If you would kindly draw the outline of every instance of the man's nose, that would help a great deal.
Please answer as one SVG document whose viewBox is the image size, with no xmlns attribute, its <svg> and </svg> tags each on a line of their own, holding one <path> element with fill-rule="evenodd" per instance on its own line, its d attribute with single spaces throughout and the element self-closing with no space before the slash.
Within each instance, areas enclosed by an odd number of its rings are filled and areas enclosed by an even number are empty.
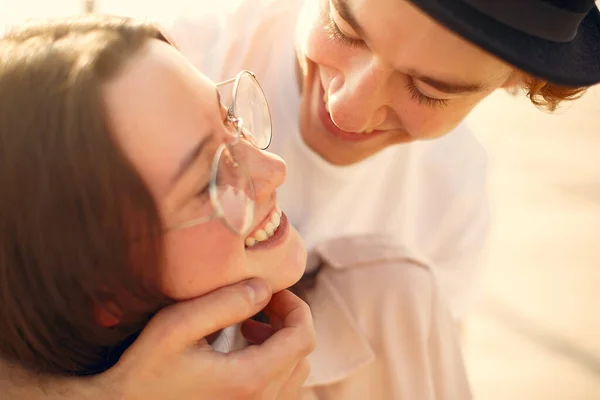
<svg viewBox="0 0 600 400">
<path fill-rule="evenodd" d="M 341 74 L 333 79 L 330 84 L 328 102 L 330 115 L 333 121 L 340 129 L 350 132 L 361 132 L 366 130 L 375 129 L 386 120 L 389 109 L 388 105 L 389 91 L 389 74 L 385 70 L 372 63 L 361 68 L 354 68 L 345 74 Z"/>
</svg>

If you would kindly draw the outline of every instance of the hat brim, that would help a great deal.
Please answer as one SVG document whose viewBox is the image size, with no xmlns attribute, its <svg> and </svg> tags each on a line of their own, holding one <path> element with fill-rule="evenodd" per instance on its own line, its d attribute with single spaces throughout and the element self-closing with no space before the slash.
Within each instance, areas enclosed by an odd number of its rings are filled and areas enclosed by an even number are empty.
<svg viewBox="0 0 600 400">
<path fill-rule="evenodd" d="M 409 0 L 440 23 L 461 36 L 525 72 L 554 83 L 569 86 L 589 86 L 600 82 L 600 12 L 596 7 L 584 18 L 574 39 L 568 43 L 556 43 L 535 37 L 509 27 L 478 11 L 459 0 Z"/>
</svg>

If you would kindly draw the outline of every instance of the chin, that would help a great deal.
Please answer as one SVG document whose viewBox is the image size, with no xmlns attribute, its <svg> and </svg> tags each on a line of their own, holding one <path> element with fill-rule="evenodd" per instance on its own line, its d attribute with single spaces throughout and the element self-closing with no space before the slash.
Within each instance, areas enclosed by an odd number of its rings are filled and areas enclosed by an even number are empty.
<svg viewBox="0 0 600 400">
<path fill-rule="evenodd" d="M 273 292 L 284 290 L 294 285 L 301 279 L 304 274 L 306 266 L 307 253 L 303 242 L 300 236 L 296 230 L 292 228 L 289 233 L 289 237 L 283 249 L 283 256 L 277 261 L 276 265 L 272 265 L 274 272 L 270 281 Z"/>
</svg>

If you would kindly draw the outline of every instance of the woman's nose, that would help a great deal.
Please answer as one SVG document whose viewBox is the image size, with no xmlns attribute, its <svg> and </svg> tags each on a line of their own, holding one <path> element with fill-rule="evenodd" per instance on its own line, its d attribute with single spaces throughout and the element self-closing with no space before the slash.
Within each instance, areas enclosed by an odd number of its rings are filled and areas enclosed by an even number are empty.
<svg viewBox="0 0 600 400">
<path fill-rule="evenodd" d="M 260 150 L 244 140 L 242 140 L 234 146 L 239 147 L 238 152 L 239 161 L 244 163 L 253 182 L 256 201 L 264 200 L 270 198 L 277 188 L 284 182 L 287 172 L 287 167 L 283 159 L 276 155 L 267 151 Z"/>
</svg>

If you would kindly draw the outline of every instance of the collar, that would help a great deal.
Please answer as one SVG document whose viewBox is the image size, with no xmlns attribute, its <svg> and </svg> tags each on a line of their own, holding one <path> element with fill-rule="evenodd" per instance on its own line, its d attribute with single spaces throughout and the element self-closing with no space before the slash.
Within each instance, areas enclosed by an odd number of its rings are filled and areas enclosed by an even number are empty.
<svg viewBox="0 0 600 400">
<path fill-rule="evenodd" d="M 311 369 L 310 374 L 305 383 L 305 387 L 311 387 L 331 384 L 343 380 L 359 368 L 375 360 L 375 354 L 363 332 L 359 329 L 358 325 L 337 289 L 327 276 L 319 276 L 317 286 L 307 294 L 307 300 L 311 307 L 316 334 L 317 347 L 308 357 Z"/>
<path fill-rule="evenodd" d="M 311 369 L 310 375 L 305 383 L 305 388 L 332 384 L 343 380 L 360 368 L 375 360 L 375 352 L 368 339 L 334 282 L 334 276 L 329 273 L 325 273 L 327 269 L 338 270 L 345 270 L 393 259 L 407 260 L 409 252 L 397 243 L 398 239 L 385 235 L 360 235 L 362 236 L 342 237 L 326 241 L 316 246 L 309 256 L 307 269 L 313 270 L 320 266 L 322 270 L 317 279 L 317 285 L 307 293 L 307 300 L 311 307 L 317 338 L 317 348 L 308 357 Z M 414 258 L 415 262 L 423 264 L 418 258 Z"/>
</svg>

